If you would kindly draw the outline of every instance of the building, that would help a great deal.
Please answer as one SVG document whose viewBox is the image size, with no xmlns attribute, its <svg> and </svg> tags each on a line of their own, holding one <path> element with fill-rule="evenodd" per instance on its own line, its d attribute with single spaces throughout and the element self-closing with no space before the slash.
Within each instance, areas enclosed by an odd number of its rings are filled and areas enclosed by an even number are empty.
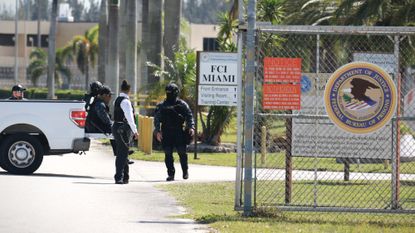
<svg viewBox="0 0 415 233">
<path fill-rule="evenodd" d="M 2 88 L 14 85 L 15 49 L 15 21 L 0 21 L 0 84 Z M 19 82 L 30 87 L 31 81 L 27 77 L 26 73 L 27 67 L 30 62 L 29 56 L 32 50 L 37 47 L 38 41 L 37 30 L 37 21 L 19 21 L 18 28 L 18 35 L 17 44 L 18 49 L 17 53 L 18 75 Z M 198 51 L 207 50 L 215 50 L 217 46 L 216 39 L 218 29 L 216 25 L 211 25 L 191 24 L 187 39 L 190 48 L 193 48 Z M 83 35 L 89 29 L 97 25 L 97 23 L 77 22 L 63 22 L 59 21 L 57 25 L 56 46 L 59 48 L 64 46 L 76 35 Z M 40 25 L 41 41 L 41 47 L 47 50 L 48 44 L 48 38 L 50 23 L 43 20 Z M 78 84 L 73 86 L 81 88 L 83 84 L 82 79 L 83 78 L 77 70 L 75 65 L 73 65 L 74 77 L 73 82 Z M 45 85 L 45 77 L 39 81 Z M 92 81 L 96 72 L 93 71 L 91 77 Z M 137 38 L 142 38 L 139 34 Z M 141 28 L 140 24 L 137 28 Z M 141 30 L 137 31 L 141 34 Z"/>
</svg>

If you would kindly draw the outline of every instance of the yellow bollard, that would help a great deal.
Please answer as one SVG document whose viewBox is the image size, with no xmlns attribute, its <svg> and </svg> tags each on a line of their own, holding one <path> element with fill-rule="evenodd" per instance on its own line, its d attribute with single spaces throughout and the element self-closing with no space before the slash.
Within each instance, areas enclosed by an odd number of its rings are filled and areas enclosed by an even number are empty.
<svg viewBox="0 0 415 233">
<path fill-rule="evenodd" d="M 266 126 L 262 126 L 261 129 L 261 165 L 264 165 L 266 160 L 267 144 L 266 146 L 267 138 L 267 131 Z"/>
<path fill-rule="evenodd" d="M 143 148 L 144 135 L 143 131 L 144 127 L 143 116 L 140 115 L 139 118 L 139 142 L 138 146 L 141 151 Z"/>
<path fill-rule="evenodd" d="M 151 154 L 152 153 L 153 127 L 153 121 L 154 121 L 153 117 L 141 116 L 141 114 L 138 118 L 139 124 L 138 122 L 139 128 L 139 137 L 138 148 L 142 151 L 147 154 Z"/>
<path fill-rule="evenodd" d="M 147 155 L 148 153 L 148 141 L 149 143 L 148 134 L 148 118 L 147 116 L 143 118 L 144 127 L 143 131 L 144 136 L 143 145 L 143 150 Z"/>
</svg>

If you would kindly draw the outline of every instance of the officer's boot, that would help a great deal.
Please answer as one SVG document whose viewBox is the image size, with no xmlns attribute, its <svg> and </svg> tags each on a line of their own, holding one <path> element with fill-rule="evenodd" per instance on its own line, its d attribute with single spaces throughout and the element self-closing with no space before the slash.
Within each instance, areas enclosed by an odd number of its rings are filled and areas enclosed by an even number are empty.
<svg viewBox="0 0 415 233">
<path fill-rule="evenodd" d="M 183 179 L 185 179 L 185 180 L 189 178 L 188 170 L 183 170 Z"/>
<path fill-rule="evenodd" d="M 168 178 L 167 176 L 166 181 L 174 181 L 174 179 L 175 171 L 173 170 L 174 171 L 170 171 L 172 170 L 168 171 Z"/>
</svg>

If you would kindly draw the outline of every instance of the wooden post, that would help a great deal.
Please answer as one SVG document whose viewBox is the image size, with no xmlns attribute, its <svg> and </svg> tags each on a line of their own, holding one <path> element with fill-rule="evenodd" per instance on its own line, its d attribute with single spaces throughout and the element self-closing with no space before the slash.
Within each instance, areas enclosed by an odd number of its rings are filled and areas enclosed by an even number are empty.
<svg viewBox="0 0 415 233">
<path fill-rule="evenodd" d="M 286 150 L 285 169 L 286 167 L 285 176 L 285 204 L 291 204 L 292 190 L 292 146 L 291 148 L 292 142 L 292 119 L 287 117 L 286 122 Z"/>
<path fill-rule="evenodd" d="M 349 181 L 350 179 L 350 163 L 346 158 L 346 161 L 344 163 L 344 181 Z"/>
</svg>

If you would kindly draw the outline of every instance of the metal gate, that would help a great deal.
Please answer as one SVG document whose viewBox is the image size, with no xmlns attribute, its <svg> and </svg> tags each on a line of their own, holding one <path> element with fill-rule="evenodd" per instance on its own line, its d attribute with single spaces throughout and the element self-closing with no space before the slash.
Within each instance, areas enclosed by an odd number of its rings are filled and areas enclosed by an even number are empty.
<svg viewBox="0 0 415 233">
<path fill-rule="evenodd" d="M 260 24 L 256 27 L 253 130 L 253 164 L 254 168 L 253 203 L 255 208 L 274 207 L 280 210 L 303 211 L 378 213 L 400 213 L 411 214 L 415 213 L 415 53 L 415 27 L 354 27 L 332 26 L 273 26 Z M 338 69 L 347 63 L 359 61 L 376 64 L 391 76 L 397 90 L 398 102 L 392 120 L 383 127 L 371 134 L 354 134 L 345 132 L 334 125 L 327 115 L 324 103 L 324 91 L 329 77 Z M 279 110 L 270 110 L 263 105 L 268 81 L 263 79 L 268 73 L 264 60 L 270 58 L 293 58 L 301 59 L 301 78 L 299 83 L 276 80 L 276 85 L 282 88 L 290 84 L 301 86 L 301 108 L 297 110 L 284 107 Z M 365 109 L 357 103 L 352 107 Z M 244 193 L 251 191 L 245 187 Z"/>
</svg>

